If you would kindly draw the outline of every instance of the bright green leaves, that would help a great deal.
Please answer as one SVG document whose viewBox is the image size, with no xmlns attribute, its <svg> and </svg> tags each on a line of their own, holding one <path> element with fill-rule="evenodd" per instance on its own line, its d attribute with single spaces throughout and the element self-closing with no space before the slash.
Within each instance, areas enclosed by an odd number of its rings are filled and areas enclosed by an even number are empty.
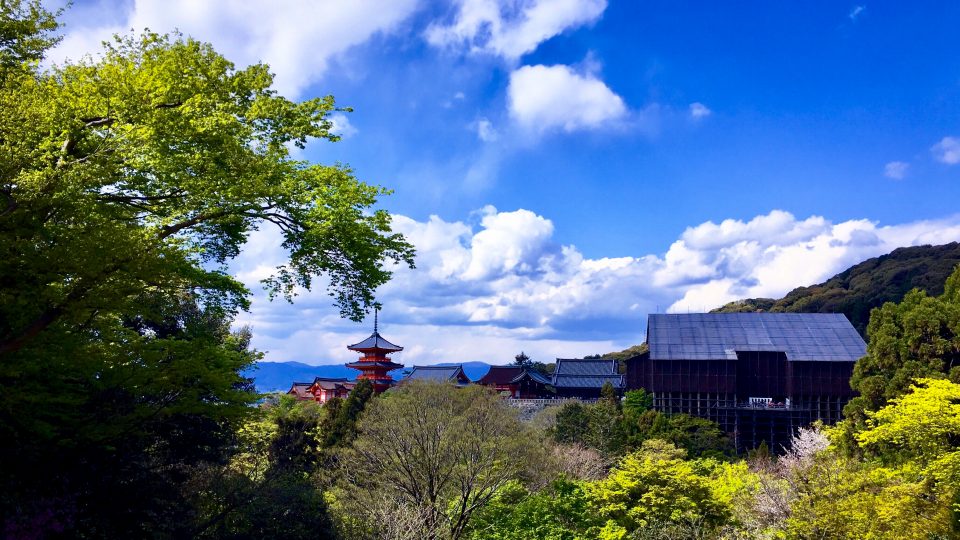
<svg viewBox="0 0 960 540">
<path fill-rule="evenodd" d="M 868 329 L 869 341 L 867 355 L 856 364 L 850 384 L 862 395 L 852 400 L 845 410 L 846 416 L 856 422 L 862 422 L 866 411 L 876 411 L 890 400 L 904 394 L 916 379 L 927 377 L 948 377 L 956 381 L 960 378 L 960 295 L 957 291 L 960 280 L 960 268 L 957 268 L 947 282 L 944 294 L 938 297 L 931 297 L 919 290 L 910 291 L 899 304 L 888 303 L 872 312 Z"/>
<path fill-rule="evenodd" d="M 730 509 L 715 497 L 709 475 L 698 462 L 685 460 L 685 452 L 663 441 L 651 440 L 644 443 L 640 451 L 626 455 L 605 480 L 589 485 L 587 489 L 593 504 L 602 518 L 614 522 L 628 532 L 656 525 L 660 526 L 664 524 L 717 526 L 725 522 L 730 516 Z"/>
<path fill-rule="evenodd" d="M 273 79 L 264 65 L 238 70 L 209 46 L 190 39 L 146 34 L 138 38 L 116 38 L 101 57 L 59 67 L 0 88 L 0 183 L 7 208 L 0 217 L 0 232 L 4 239 L 0 279 L 19 281 L 18 289 L 4 289 L 1 300 L 9 326 L 0 327 L 0 351 L 15 351 L 54 324 L 69 324 L 106 310 L 122 310 L 137 303 L 137 291 L 193 289 L 205 300 L 215 300 L 229 309 L 244 307 L 246 290 L 237 283 L 212 274 L 211 264 L 224 264 L 239 253 L 249 233 L 262 225 L 279 229 L 290 258 L 267 283 L 272 292 L 292 297 L 300 287 L 309 288 L 316 276 L 327 276 L 331 295 L 343 315 L 357 320 L 374 301 L 374 290 L 389 279 L 393 263 L 413 265 L 413 249 L 402 236 L 391 232 L 390 215 L 374 207 L 387 190 L 359 182 L 348 167 L 317 165 L 291 159 L 288 149 L 318 138 L 335 140 L 327 114 L 338 109 L 330 96 L 297 103 L 276 95 L 270 87 Z"/>
</svg>

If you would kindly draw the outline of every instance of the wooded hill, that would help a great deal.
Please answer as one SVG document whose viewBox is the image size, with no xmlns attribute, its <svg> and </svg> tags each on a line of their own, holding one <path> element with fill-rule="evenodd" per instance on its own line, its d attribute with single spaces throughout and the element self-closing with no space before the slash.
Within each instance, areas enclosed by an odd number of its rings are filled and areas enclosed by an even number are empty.
<svg viewBox="0 0 960 540">
<path fill-rule="evenodd" d="M 852 267 L 820 284 L 796 288 L 781 299 L 755 298 L 734 301 L 712 311 L 712 313 L 755 312 L 844 313 L 859 333 L 865 337 L 871 310 L 888 302 L 900 302 L 908 291 L 917 287 L 933 297 L 943 293 L 945 281 L 960 262 L 960 243 L 955 242 L 946 245 L 899 248 L 888 254 L 867 260 Z"/>
</svg>

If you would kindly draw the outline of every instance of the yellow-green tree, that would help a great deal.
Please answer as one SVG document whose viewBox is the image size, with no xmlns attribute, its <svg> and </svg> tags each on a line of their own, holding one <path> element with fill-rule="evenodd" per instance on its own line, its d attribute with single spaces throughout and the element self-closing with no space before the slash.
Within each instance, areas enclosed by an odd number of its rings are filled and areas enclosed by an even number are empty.
<svg viewBox="0 0 960 540">
<path fill-rule="evenodd" d="M 606 479 L 587 485 L 586 489 L 592 505 L 599 517 L 606 522 L 600 534 L 608 538 L 624 538 L 629 534 L 645 529 L 673 529 L 678 536 L 690 530 L 713 530 L 727 522 L 731 516 L 727 497 L 718 497 L 711 476 L 709 464 L 685 459 L 685 452 L 664 441 L 650 440 L 643 443 L 642 449 L 624 457 Z"/>
</svg>

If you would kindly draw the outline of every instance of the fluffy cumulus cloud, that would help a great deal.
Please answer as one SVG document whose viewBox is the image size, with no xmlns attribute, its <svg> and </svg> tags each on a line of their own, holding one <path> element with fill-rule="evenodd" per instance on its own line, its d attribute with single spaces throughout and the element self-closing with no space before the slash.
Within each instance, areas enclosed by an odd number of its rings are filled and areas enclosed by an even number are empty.
<svg viewBox="0 0 960 540">
<path fill-rule="evenodd" d="M 902 246 L 944 243 L 960 239 L 960 215 L 938 220 L 883 226 L 865 219 L 835 223 L 817 215 L 803 219 L 778 210 L 751 219 L 708 222 L 687 228 L 665 253 L 615 258 L 587 258 L 574 246 L 557 241 L 551 220 L 528 210 L 500 211 L 488 205 L 465 220 L 447 221 L 435 215 L 423 222 L 397 215 L 393 226 L 418 248 L 417 269 L 396 268 L 395 278 L 378 292 L 385 309 L 381 321 L 388 337 L 406 347 L 402 360 L 409 364 L 478 360 L 504 363 L 521 349 L 539 359 L 613 351 L 642 341 L 646 314 L 657 311 L 705 311 L 745 297 L 779 297 L 797 286 L 818 283 L 852 265 Z M 251 311 L 239 321 L 253 325 L 256 346 L 269 352 L 270 360 L 298 360 L 314 363 L 338 363 L 351 357 L 345 346 L 369 333 L 369 327 L 339 320 L 322 290 L 304 294 L 296 304 L 270 303 L 258 293 Z M 267 230 L 256 233 L 233 270 L 252 287 L 283 259 L 274 233 Z"/>
<path fill-rule="evenodd" d="M 624 118 L 627 113 L 627 108 L 622 98 L 615 93 L 603 82 L 590 74 L 579 74 L 568 66 L 562 65 L 547 66 L 543 65 L 521 67 L 511 73 L 508 90 L 509 114 L 523 127 L 538 131 L 560 128 L 568 132 L 580 129 L 594 129 Z"/>
<path fill-rule="evenodd" d="M 884 168 L 884 175 L 889 178 L 899 180 L 905 178 L 909 167 L 908 163 L 900 161 L 894 161 L 886 164 Z"/>
<path fill-rule="evenodd" d="M 569 29 L 591 23 L 599 19 L 606 7 L 606 0 L 477 0 L 459 0 L 452 21 L 433 24 L 426 30 L 426 39 L 433 45 L 442 47 L 465 48 L 472 52 L 482 52 L 513 60 L 536 49 L 539 44 Z"/>
<path fill-rule="evenodd" d="M 351 47 L 362 43 L 378 32 L 390 32 L 414 12 L 419 0 L 352 0 L 348 2 L 304 2 L 296 0 L 215 0 L 207 1 L 185 0 L 135 0 L 127 11 L 118 10 L 116 5 L 107 2 L 78 6 L 83 18 L 70 26 L 64 39 L 50 57 L 55 62 L 68 58 L 76 60 L 85 54 L 98 52 L 101 42 L 115 33 L 123 33 L 131 29 L 141 31 L 145 28 L 162 32 L 178 29 L 185 34 L 213 43 L 218 50 L 239 65 L 267 62 L 276 76 L 276 87 L 282 94 L 295 96 L 321 77 L 331 59 Z"/>
<path fill-rule="evenodd" d="M 957 137 L 947 136 L 930 149 L 936 160 L 949 165 L 954 165 L 960 163 L 960 138 Z"/>
</svg>

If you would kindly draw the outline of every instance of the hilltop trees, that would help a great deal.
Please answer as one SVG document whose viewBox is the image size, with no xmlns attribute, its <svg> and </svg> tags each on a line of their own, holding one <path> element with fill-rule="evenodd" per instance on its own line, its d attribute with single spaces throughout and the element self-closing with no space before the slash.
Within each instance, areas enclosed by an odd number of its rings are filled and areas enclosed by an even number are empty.
<svg viewBox="0 0 960 540">
<path fill-rule="evenodd" d="M 920 290 L 910 291 L 899 304 L 887 303 L 873 311 L 868 328 L 869 341 L 867 355 L 855 365 L 851 385 L 861 394 L 846 406 L 845 415 L 854 422 L 863 423 L 866 411 L 876 411 L 892 399 L 905 393 L 915 379 L 927 377 L 941 378 L 945 377 L 960 383 L 960 266 L 947 280 L 942 295 L 933 297 Z"/>
</svg>

